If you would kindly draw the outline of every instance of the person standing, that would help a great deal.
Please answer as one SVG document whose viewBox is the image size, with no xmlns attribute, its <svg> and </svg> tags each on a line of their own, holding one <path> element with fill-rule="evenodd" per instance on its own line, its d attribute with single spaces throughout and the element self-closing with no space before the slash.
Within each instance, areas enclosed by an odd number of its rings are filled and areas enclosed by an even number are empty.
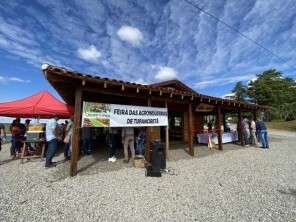
<svg viewBox="0 0 296 222">
<path fill-rule="evenodd" d="M 74 122 L 74 115 L 72 115 L 71 114 L 70 119 L 69 123 L 66 119 L 65 123 L 66 127 L 65 132 L 65 138 L 68 137 L 69 137 L 69 139 L 66 143 L 64 140 L 64 156 L 65 160 L 70 160 L 71 158 L 70 156 L 71 152 L 71 148 L 70 150 L 71 145 L 72 137 Z"/>
<path fill-rule="evenodd" d="M 258 120 L 256 122 L 256 129 L 258 133 L 262 146 L 261 148 L 265 148 L 265 149 L 269 148 L 268 131 L 266 125 L 262 122 Z"/>
<path fill-rule="evenodd" d="M 225 125 L 225 132 L 231 132 L 231 126 L 229 122 L 227 121 Z"/>
<path fill-rule="evenodd" d="M 57 122 L 59 119 L 59 118 L 58 114 L 53 114 L 51 117 L 51 118 L 46 125 L 46 139 L 48 143 L 48 149 L 46 155 L 45 169 L 46 168 L 57 166 L 55 162 L 52 162 L 52 160 L 57 150 L 58 144 L 59 139 L 58 128 L 59 127 Z"/>
<path fill-rule="evenodd" d="M 251 120 L 250 123 L 250 129 L 251 141 L 252 145 L 257 145 L 258 143 L 256 135 L 256 124 L 254 120 L 254 118 L 249 119 Z"/>
<path fill-rule="evenodd" d="M 2 148 L 2 147 L 3 146 L 1 145 L 6 143 L 6 134 L 4 125 L 0 124 L 0 136 L 1 134 L 0 143 L 0 152 Z"/>
<path fill-rule="evenodd" d="M 128 147 L 129 147 L 131 152 L 131 156 L 133 159 L 135 155 L 134 140 L 134 129 L 131 127 L 126 127 L 122 129 L 122 142 L 124 146 L 124 158 L 123 162 L 126 163 L 130 162 L 129 161 L 128 154 Z"/>
<path fill-rule="evenodd" d="M 92 142 L 92 128 L 90 127 L 84 127 L 82 128 L 81 129 L 81 135 L 82 141 L 81 154 L 84 155 L 90 155 L 91 146 Z"/>
<path fill-rule="evenodd" d="M 26 119 L 25 122 L 24 126 L 25 124 L 25 141 L 27 138 L 27 133 L 29 130 L 30 121 L 32 121 L 30 119 Z M 33 146 L 32 148 L 31 143 L 28 142 L 26 143 L 28 148 L 29 148 L 30 151 L 34 151 Z"/>
<path fill-rule="evenodd" d="M 249 127 L 248 118 L 247 120 L 246 116 L 242 122 L 242 127 L 244 140 L 245 146 L 249 146 L 249 140 L 250 134 Z"/>
<path fill-rule="evenodd" d="M 116 160 L 115 153 L 116 149 L 118 146 L 118 140 L 120 136 L 118 133 L 118 129 L 116 128 L 110 128 L 109 131 L 109 137 L 111 141 L 110 140 L 111 144 L 111 148 L 109 153 L 109 157 L 108 161 L 111 162 L 115 162 Z"/>
<path fill-rule="evenodd" d="M 139 137 L 138 146 L 139 155 L 143 155 L 145 151 L 146 143 L 146 128 L 141 128 L 139 132 L 139 136 L 137 137 Z"/>
<path fill-rule="evenodd" d="M 11 143 L 10 154 L 12 158 L 14 158 L 16 154 L 15 152 L 16 150 L 19 154 L 21 151 L 21 130 L 19 126 L 20 122 L 20 119 L 18 118 L 16 118 L 12 123 L 10 126 L 10 131 L 12 136 L 11 137 Z"/>
</svg>

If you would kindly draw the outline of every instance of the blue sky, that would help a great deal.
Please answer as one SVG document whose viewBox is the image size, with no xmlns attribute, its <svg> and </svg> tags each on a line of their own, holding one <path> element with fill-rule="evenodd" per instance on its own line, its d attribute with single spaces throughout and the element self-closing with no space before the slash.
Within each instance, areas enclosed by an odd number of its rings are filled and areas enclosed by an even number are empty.
<svg viewBox="0 0 296 222">
<path fill-rule="evenodd" d="M 141 0 L 137 1 L 131 0 L 69 0 L 65 1 L 57 0 L 0 0 L 0 83 L 1 89 L 0 102 L 17 100 L 37 93 L 43 90 L 47 90 L 60 99 L 57 93 L 49 84 L 44 77 L 40 66 L 45 63 L 63 67 L 83 73 L 144 84 L 149 84 L 176 78 L 184 83 L 199 93 L 217 97 L 221 97 L 231 92 L 238 80 L 246 83 L 260 73 L 268 69 L 276 69 L 282 71 L 285 77 L 291 77 L 295 79 L 296 63 L 296 0 L 213 0 L 209 1 L 195 0 L 190 1 L 271 51 L 291 65 L 290 66 L 216 20 L 186 2 L 182 0 Z"/>
</svg>

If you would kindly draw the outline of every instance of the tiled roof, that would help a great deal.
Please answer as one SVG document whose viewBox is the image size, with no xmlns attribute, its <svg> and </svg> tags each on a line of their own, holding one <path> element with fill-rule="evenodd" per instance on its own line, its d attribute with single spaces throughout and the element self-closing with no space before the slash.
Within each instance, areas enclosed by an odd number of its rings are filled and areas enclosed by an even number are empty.
<svg viewBox="0 0 296 222">
<path fill-rule="evenodd" d="M 59 67 L 45 64 L 42 67 L 45 76 L 53 87 L 55 88 L 67 104 L 70 100 L 67 99 L 66 92 L 62 91 L 61 87 L 58 86 L 59 82 L 55 79 L 48 79 L 47 74 L 52 73 L 69 78 L 70 82 L 74 80 L 89 81 L 95 84 L 103 84 L 116 86 L 120 86 L 126 88 L 133 88 L 138 89 L 142 91 L 150 92 L 159 92 L 159 95 L 166 94 L 170 94 L 172 97 L 178 95 L 181 99 L 186 98 L 192 100 L 197 100 L 201 102 L 205 102 L 209 103 L 214 101 L 216 103 L 227 104 L 232 107 L 244 107 L 250 110 L 254 110 L 258 109 L 263 110 L 269 110 L 271 107 L 239 102 L 234 100 L 224 99 L 200 94 L 196 92 L 178 80 L 172 80 L 153 84 L 149 85 L 145 85 L 134 83 L 113 79 L 100 77 L 69 70 L 63 67 Z M 172 84 L 176 84 L 184 90 L 181 90 L 165 87 Z M 66 89 L 73 91 L 73 86 L 72 89 Z"/>
</svg>

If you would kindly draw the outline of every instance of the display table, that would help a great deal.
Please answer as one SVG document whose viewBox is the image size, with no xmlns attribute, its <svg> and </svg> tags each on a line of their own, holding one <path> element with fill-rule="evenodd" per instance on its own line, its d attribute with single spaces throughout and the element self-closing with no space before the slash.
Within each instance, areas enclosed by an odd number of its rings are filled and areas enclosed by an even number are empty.
<svg viewBox="0 0 296 222">
<path fill-rule="evenodd" d="M 223 132 L 222 135 L 222 143 L 228 143 L 238 141 L 238 132 Z M 218 144 L 218 138 L 217 136 L 213 138 L 211 138 L 211 134 L 211 133 L 208 134 L 197 134 L 198 143 L 203 143 L 208 144 L 208 138 L 209 138 L 216 143 L 214 144 Z"/>
<path fill-rule="evenodd" d="M 21 155 L 21 159 L 20 163 L 23 164 L 23 160 L 26 159 L 37 158 L 41 158 L 41 161 L 43 161 L 44 156 L 45 152 L 46 140 L 44 139 L 40 139 L 42 140 L 28 140 L 22 141 L 23 145 L 23 147 Z M 28 147 L 27 143 L 34 143 L 38 146 L 36 146 L 36 150 L 34 152 L 33 150 L 33 154 L 28 151 Z M 38 152 L 42 154 L 35 155 L 34 153 L 37 153 Z"/>
</svg>

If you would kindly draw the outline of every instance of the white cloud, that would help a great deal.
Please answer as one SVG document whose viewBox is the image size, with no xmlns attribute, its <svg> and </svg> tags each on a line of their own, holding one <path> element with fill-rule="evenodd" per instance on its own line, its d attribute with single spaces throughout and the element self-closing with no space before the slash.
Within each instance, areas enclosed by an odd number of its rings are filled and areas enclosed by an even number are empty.
<svg viewBox="0 0 296 222">
<path fill-rule="evenodd" d="M 133 45 L 133 46 L 137 46 L 144 40 L 143 35 L 140 30 L 134 27 L 128 26 L 122 26 L 119 30 L 118 28 L 117 34 L 121 40 L 126 41 Z"/>
<path fill-rule="evenodd" d="M 207 88 L 207 87 L 219 85 L 219 86 L 223 86 L 228 84 L 235 83 L 241 81 L 246 81 L 253 77 L 255 75 L 251 74 L 247 74 L 245 75 L 241 74 L 241 75 L 225 77 L 226 76 L 219 77 L 221 78 L 216 78 L 209 80 L 203 81 L 197 82 L 199 83 L 194 84 L 194 88 L 195 87 L 199 89 Z"/>
<path fill-rule="evenodd" d="M 259 77 L 255 77 L 251 79 L 246 83 L 249 84 L 252 82 L 255 82 L 258 78 Z"/>
<path fill-rule="evenodd" d="M 135 81 L 134 82 L 138 84 L 145 85 L 149 85 L 149 83 L 144 80 L 140 78 L 141 79 L 139 79 Z"/>
<path fill-rule="evenodd" d="M 32 80 L 27 80 L 21 79 L 17 77 L 9 77 L 9 78 L 2 76 L 0 76 L 0 84 L 7 84 L 9 80 L 10 81 L 13 81 L 23 83 L 30 83 L 31 81 Z"/>
<path fill-rule="evenodd" d="M 159 69 L 160 69 L 156 75 L 155 74 L 155 79 L 157 79 L 163 81 L 172 79 L 176 79 L 178 76 L 177 77 L 177 72 L 173 69 L 169 67 L 164 67 L 160 66 Z"/>
<path fill-rule="evenodd" d="M 15 81 L 17 82 L 28 83 L 32 81 L 30 80 L 24 80 L 16 77 L 12 77 L 8 79 L 11 81 Z"/>
<path fill-rule="evenodd" d="M 79 57 L 87 61 L 95 63 L 98 62 L 98 58 L 102 57 L 101 56 L 101 52 L 97 50 L 97 48 L 93 45 L 92 45 L 87 48 L 78 48 L 77 52 Z"/>
<path fill-rule="evenodd" d="M 0 84 L 5 84 L 6 82 L 5 77 L 1 76 L 0 77 Z"/>
<path fill-rule="evenodd" d="M 228 93 L 230 94 L 225 94 L 223 97 L 223 98 L 228 99 L 233 99 L 233 97 L 237 94 L 233 93 Z"/>
</svg>

